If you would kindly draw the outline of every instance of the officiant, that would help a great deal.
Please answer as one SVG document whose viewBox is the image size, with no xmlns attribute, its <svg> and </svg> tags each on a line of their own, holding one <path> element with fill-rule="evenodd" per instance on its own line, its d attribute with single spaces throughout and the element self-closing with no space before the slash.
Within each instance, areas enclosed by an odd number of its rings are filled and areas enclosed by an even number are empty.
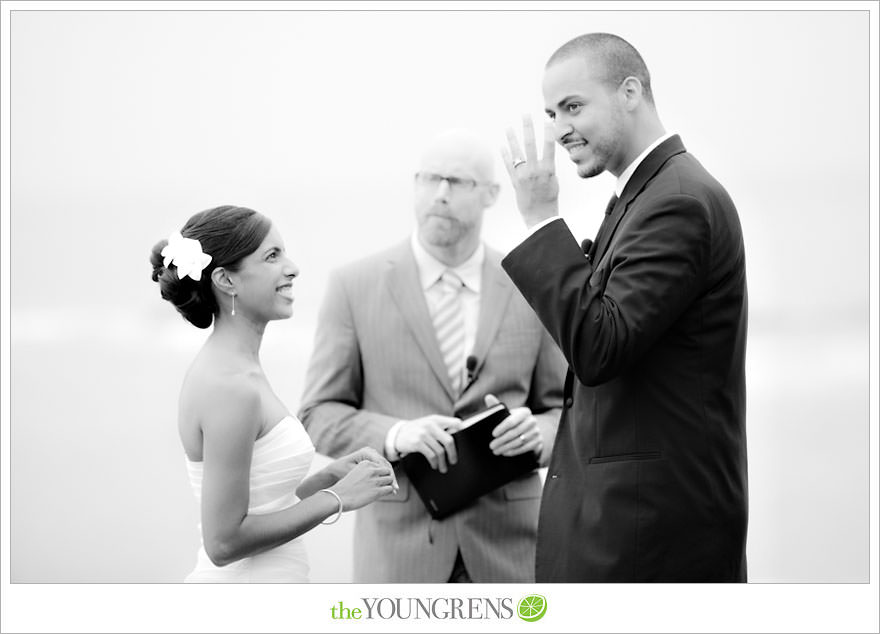
<svg viewBox="0 0 880 634">
<path fill-rule="evenodd" d="M 397 245 L 339 269 L 330 278 L 322 306 L 299 415 L 318 451 L 333 458 L 368 444 L 394 462 L 407 453 L 419 452 L 441 473 L 457 461 L 453 436 L 464 418 L 499 400 L 508 406 L 511 415 L 494 429 L 490 449 L 498 455 L 511 456 L 533 452 L 541 466 L 547 464 L 558 424 L 566 364 L 560 352 L 501 268 L 501 254 L 483 243 L 481 233 L 484 214 L 498 198 L 492 154 L 473 133 L 450 129 L 429 141 L 414 176 L 415 232 Z M 354 534 L 354 581 L 358 583 L 534 582 L 535 546 L 542 482 L 535 470 L 478 498 L 473 504 L 442 520 L 433 520 L 400 467 L 396 468 L 400 491 L 357 513 Z"/>
</svg>

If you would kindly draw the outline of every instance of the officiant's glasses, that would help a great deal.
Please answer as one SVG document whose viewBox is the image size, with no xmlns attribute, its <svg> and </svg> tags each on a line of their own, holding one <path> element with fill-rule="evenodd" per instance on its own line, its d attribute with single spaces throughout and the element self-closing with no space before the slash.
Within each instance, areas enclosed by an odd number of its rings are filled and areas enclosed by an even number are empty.
<svg viewBox="0 0 880 634">
<path fill-rule="evenodd" d="M 439 186 L 441 182 L 445 181 L 448 183 L 451 190 L 464 192 L 471 191 L 478 185 L 490 184 L 488 183 L 479 182 L 473 179 L 453 176 L 446 176 L 430 172 L 416 172 L 415 177 L 417 182 L 433 187 Z"/>
</svg>

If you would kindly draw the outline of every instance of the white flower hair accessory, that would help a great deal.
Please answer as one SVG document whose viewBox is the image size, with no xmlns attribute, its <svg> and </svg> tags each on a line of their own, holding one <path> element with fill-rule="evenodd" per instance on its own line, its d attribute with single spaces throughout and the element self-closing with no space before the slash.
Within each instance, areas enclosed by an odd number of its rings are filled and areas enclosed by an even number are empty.
<svg viewBox="0 0 880 634">
<path fill-rule="evenodd" d="M 193 281 L 199 281 L 203 270 L 212 260 L 211 256 L 203 252 L 199 241 L 195 239 L 184 238 L 180 232 L 175 232 L 168 238 L 168 244 L 161 250 L 161 255 L 164 259 L 163 263 L 166 268 L 171 264 L 175 265 L 179 279 L 189 276 Z"/>
</svg>

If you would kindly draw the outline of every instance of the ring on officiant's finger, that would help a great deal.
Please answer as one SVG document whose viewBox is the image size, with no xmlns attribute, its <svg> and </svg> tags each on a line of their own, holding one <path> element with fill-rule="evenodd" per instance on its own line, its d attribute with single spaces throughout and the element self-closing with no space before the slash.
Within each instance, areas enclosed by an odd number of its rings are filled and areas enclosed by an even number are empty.
<svg viewBox="0 0 880 634">
<path fill-rule="evenodd" d="M 519 158 L 519 159 L 514 160 L 512 164 L 512 168 L 514 169 L 527 162 L 523 159 Z"/>
</svg>

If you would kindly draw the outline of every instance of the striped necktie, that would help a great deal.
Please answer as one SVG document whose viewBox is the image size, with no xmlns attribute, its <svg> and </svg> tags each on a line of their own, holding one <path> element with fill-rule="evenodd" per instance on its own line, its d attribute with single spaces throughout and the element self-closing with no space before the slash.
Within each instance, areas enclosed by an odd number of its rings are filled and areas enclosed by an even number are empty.
<svg viewBox="0 0 880 634">
<path fill-rule="evenodd" d="M 462 388 L 465 335 L 463 304 L 461 293 L 464 287 L 462 280 L 452 271 L 446 270 L 437 281 L 441 291 L 439 302 L 435 306 L 432 318 L 441 354 L 447 369 L 448 375 L 454 392 L 458 394 Z"/>
</svg>

